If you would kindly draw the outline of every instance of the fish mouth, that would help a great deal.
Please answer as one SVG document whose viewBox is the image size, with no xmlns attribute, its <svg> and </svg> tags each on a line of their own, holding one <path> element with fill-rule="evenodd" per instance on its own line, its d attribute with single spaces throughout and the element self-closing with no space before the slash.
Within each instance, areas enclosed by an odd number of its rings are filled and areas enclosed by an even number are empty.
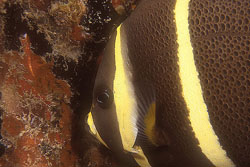
<svg viewBox="0 0 250 167">
<path fill-rule="evenodd" d="M 108 148 L 109 148 L 105 142 L 103 140 L 99 134 L 94 123 L 93 117 L 91 111 L 90 111 L 87 116 L 87 123 L 89 127 L 89 132 L 100 142 Z M 92 108 L 91 109 L 92 111 Z"/>
</svg>

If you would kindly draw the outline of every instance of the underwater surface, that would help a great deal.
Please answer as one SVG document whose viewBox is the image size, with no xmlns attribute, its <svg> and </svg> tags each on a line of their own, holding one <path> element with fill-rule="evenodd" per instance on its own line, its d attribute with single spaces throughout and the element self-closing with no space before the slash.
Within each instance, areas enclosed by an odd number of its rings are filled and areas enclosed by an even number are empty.
<svg viewBox="0 0 250 167">
<path fill-rule="evenodd" d="M 250 167 L 249 65 L 250 47 L 250 2 L 245 0 L 97 0 L 0 0 L 0 167 L 64 167 L 126 167 L 130 166 L 155 167 L 205 167 L 209 166 L 232 167 Z"/>
</svg>

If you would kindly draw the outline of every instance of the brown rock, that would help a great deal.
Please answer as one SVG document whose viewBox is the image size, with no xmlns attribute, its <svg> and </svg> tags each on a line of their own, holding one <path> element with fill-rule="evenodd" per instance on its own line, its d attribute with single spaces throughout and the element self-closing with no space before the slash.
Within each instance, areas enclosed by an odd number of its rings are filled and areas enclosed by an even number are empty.
<svg viewBox="0 0 250 167">
<path fill-rule="evenodd" d="M 97 69 L 96 62 L 98 55 L 102 50 L 99 43 L 96 43 L 91 28 L 88 32 L 83 22 L 84 16 L 93 17 L 87 13 L 97 13 L 101 11 L 93 11 L 94 8 L 87 9 L 86 4 L 93 1 L 71 0 L 67 1 L 61 0 L 56 1 L 46 0 L 10 1 L 0 0 L 0 91 L 2 95 L 0 99 L 0 106 L 2 109 L 1 143 L 5 148 L 5 152 L 0 158 L 0 166 L 9 167 L 13 167 L 18 166 L 22 167 L 31 166 L 46 167 L 55 166 L 65 166 L 69 167 L 85 165 L 98 166 L 117 166 L 110 152 L 106 149 L 99 147 L 99 143 L 87 134 L 77 139 L 72 139 L 73 128 L 76 123 L 72 121 L 73 117 L 79 117 L 79 126 L 85 126 L 83 118 L 85 114 L 89 111 L 88 109 L 78 112 L 79 104 L 86 103 L 81 101 L 79 97 L 85 96 L 91 94 L 84 91 L 91 91 L 91 76 L 94 76 L 95 71 L 89 68 Z M 118 2 L 114 1 L 115 4 L 123 8 L 127 1 Z M 101 18 L 96 25 L 104 25 L 105 19 Z M 72 148 L 72 143 L 77 143 L 78 149 Z M 76 133 L 82 134 L 82 128 L 75 130 Z M 3 7 L 8 3 L 7 8 Z M 91 97 L 84 97 L 85 100 Z M 82 85 L 87 88 L 82 89 Z M 12 27 L 18 27 L 13 30 Z M 12 25 L 6 26 L 7 23 Z M 101 45 L 104 46 L 103 40 Z M 87 64 L 95 64 L 92 66 Z M 92 20 L 88 18 L 85 20 Z"/>
<path fill-rule="evenodd" d="M 24 129 L 24 125 L 21 121 L 16 118 L 12 116 L 4 116 L 3 119 L 4 120 L 2 126 L 2 134 L 5 136 L 11 136 L 13 137 L 19 135 Z"/>
</svg>

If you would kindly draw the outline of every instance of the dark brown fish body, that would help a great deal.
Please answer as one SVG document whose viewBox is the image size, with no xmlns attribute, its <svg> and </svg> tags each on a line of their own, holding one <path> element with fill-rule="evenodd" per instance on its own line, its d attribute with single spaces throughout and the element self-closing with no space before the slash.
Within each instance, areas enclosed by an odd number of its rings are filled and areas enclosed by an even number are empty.
<svg viewBox="0 0 250 167">
<path fill-rule="evenodd" d="M 106 48 L 105 55 L 116 55 L 120 51 L 125 63 L 131 70 L 126 71 L 131 78 L 131 83 L 137 99 L 136 105 L 141 97 L 140 93 L 147 84 L 154 88 L 156 96 L 154 100 L 156 104 L 156 122 L 154 130 L 166 137 L 155 141 L 158 146 L 151 150 L 141 145 L 151 166 L 209 167 L 213 166 L 224 167 L 246 167 L 250 166 L 250 142 L 249 83 L 250 27 L 250 2 L 246 0 L 224 1 L 202 0 L 142 0 L 134 12 L 126 19 L 117 32 L 117 37 L 112 37 L 113 43 Z M 102 77 L 106 79 L 100 79 L 100 71 L 96 84 L 108 80 L 109 89 L 114 92 L 114 99 L 118 98 L 115 94 L 120 89 L 116 89 L 116 71 L 121 67 L 116 64 L 117 58 L 111 57 L 112 63 L 107 66 L 113 69 L 110 73 L 111 79 L 107 79 L 103 73 Z M 123 119 L 119 118 L 119 111 L 116 106 L 121 105 L 114 100 L 113 112 L 116 126 L 120 127 Z M 121 128 L 118 134 L 120 143 L 124 143 L 123 136 L 126 131 L 122 132 Z M 107 142 L 111 136 L 100 129 L 99 130 Z M 99 111 L 93 110 L 93 118 Z M 117 45 L 117 39 L 121 44 Z"/>
</svg>

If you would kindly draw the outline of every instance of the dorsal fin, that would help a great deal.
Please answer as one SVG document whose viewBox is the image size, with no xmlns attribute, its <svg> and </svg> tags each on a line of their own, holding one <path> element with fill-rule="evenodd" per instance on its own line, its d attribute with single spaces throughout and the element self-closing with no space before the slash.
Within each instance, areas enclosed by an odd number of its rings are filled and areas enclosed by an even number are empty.
<svg viewBox="0 0 250 167">
<path fill-rule="evenodd" d="M 156 109 L 156 104 L 154 100 L 150 105 L 146 114 L 144 118 L 144 122 L 145 126 L 144 132 L 150 141 L 154 144 L 156 144 L 154 137 L 154 133 L 155 121 L 156 117 L 155 119 Z"/>
<path fill-rule="evenodd" d="M 138 102 L 138 117 L 137 122 L 138 132 L 138 136 L 140 141 L 144 141 L 144 144 L 149 142 L 150 144 L 157 145 L 156 143 L 154 130 L 155 126 L 156 118 L 156 99 L 155 92 L 152 85 L 144 84 L 136 91 Z"/>
</svg>

